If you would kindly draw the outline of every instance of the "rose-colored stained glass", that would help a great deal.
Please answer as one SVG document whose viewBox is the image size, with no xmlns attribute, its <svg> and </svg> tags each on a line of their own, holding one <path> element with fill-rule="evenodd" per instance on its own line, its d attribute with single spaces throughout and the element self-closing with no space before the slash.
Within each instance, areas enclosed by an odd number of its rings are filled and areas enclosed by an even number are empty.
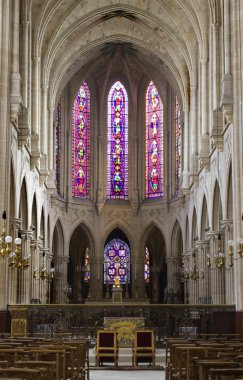
<svg viewBox="0 0 243 380">
<path fill-rule="evenodd" d="M 110 89 L 108 97 L 108 114 L 107 137 L 107 197 L 111 199 L 128 199 L 128 97 L 125 88 L 118 80 Z"/>
<path fill-rule="evenodd" d="M 146 96 L 146 198 L 152 198 L 163 197 L 163 105 L 161 100 L 157 89 L 153 82 L 151 81 L 147 89 Z"/>
<path fill-rule="evenodd" d="M 104 255 L 104 284 L 113 284 L 117 275 L 119 278 L 119 282 L 122 284 L 130 283 L 130 249 L 127 243 L 119 239 L 113 239 L 105 246 Z"/>
<path fill-rule="evenodd" d="M 175 111 L 175 135 L 176 157 L 175 161 L 176 177 L 176 194 L 178 194 L 181 174 L 181 125 L 180 108 L 177 95 L 176 97 L 175 95 L 175 105 L 174 103 Z"/>
<path fill-rule="evenodd" d="M 79 197 L 88 198 L 90 190 L 90 92 L 88 86 L 84 80 L 78 92 L 74 101 L 73 107 L 72 138 L 72 195 L 75 197 Z"/>
</svg>

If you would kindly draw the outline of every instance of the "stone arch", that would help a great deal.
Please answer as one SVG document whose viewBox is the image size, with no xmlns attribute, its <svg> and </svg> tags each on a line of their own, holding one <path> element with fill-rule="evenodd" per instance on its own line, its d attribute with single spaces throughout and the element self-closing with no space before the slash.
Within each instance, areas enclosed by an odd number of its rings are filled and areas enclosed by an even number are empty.
<svg viewBox="0 0 243 380">
<path fill-rule="evenodd" d="M 65 281 L 64 277 L 66 272 L 63 267 L 61 259 L 64 255 L 64 238 L 63 229 L 59 219 L 58 219 L 55 225 L 53 232 L 51 252 L 52 254 L 52 261 L 56 276 L 52 282 L 51 295 L 51 302 L 58 303 L 62 302 L 63 292 L 62 294 L 63 288 L 63 284 Z M 47 244 L 49 243 L 47 238 Z"/>
<path fill-rule="evenodd" d="M 220 230 L 220 222 L 222 219 L 222 208 L 221 195 L 219 185 L 217 180 L 216 180 L 214 189 L 212 215 L 212 230 Z"/>
<path fill-rule="evenodd" d="M 14 173 L 13 162 L 11 159 L 10 172 L 10 190 L 11 188 L 10 195 L 10 218 L 15 218 L 16 216 L 16 193 L 15 178 Z"/>
<path fill-rule="evenodd" d="M 170 274 L 172 277 L 170 283 L 174 285 L 172 289 L 167 289 L 168 295 L 169 297 L 173 298 L 166 301 L 169 303 L 184 303 L 184 283 L 180 280 L 182 280 L 181 276 L 181 272 L 183 257 L 184 248 L 183 245 L 183 237 L 181 228 L 177 219 L 172 230 L 171 241 L 171 245 L 172 255 L 174 258 L 170 272 Z"/>
<path fill-rule="evenodd" d="M 146 294 L 149 299 L 152 303 L 155 302 L 161 303 L 164 299 L 164 294 L 167 283 L 167 275 L 166 252 L 166 245 L 164 236 L 162 232 L 156 224 L 152 223 L 144 230 L 141 240 L 140 247 L 140 252 L 141 252 L 139 256 L 140 262 L 139 268 L 140 276 L 143 276 L 143 282 L 144 280 L 144 271 L 145 257 L 146 247 L 149 251 L 150 255 L 150 262 L 151 280 L 149 284 L 146 288 Z M 143 288 L 141 283 L 141 289 Z"/>
<path fill-rule="evenodd" d="M 28 200 L 27 187 L 25 178 L 23 178 L 20 193 L 19 214 L 18 215 L 21 220 L 21 226 L 22 230 L 27 230 L 28 226 Z"/>
<path fill-rule="evenodd" d="M 89 229 L 84 223 L 80 223 L 72 232 L 69 244 L 69 259 L 67 271 L 67 281 L 70 286 L 71 284 L 72 293 L 69 300 L 73 303 L 82 303 L 86 299 L 93 296 L 92 291 L 95 287 L 95 281 L 96 281 L 94 268 L 95 256 L 95 246 L 94 242 L 93 237 Z M 91 269 L 90 272 L 90 281 L 85 283 L 84 278 L 84 258 L 88 248 Z"/>
<path fill-rule="evenodd" d="M 203 197 L 202 207 L 201 218 L 201 227 L 200 238 L 201 240 L 205 240 L 206 238 L 206 233 L 209 228 L 209 224 L 208 213 L 207 201 L 205 195 Z"/>
<path fill-rule="evenodd" d="M 37 220 L 37 206 L 36 195 L 34 192 L 32 203 L 32 211 L 31 220 L 31 224 L 30 228 L 33 230 L 32 237 L 35 241 L 37 238 L 37 225 L 38 227 Z"/>
<path fill-rule="evenodd" d="M 195 240 L 198 240 L 198 226 L 197 215 L 196 208 L 194 207 L 192 219 L 191 237 L 191 247 L 195 246 L 194 245 Z"/>
<path fill-rule="evenodd" d="M 232 164 L 230 163 L 228 178 L 227 184 L 226 201 L 226 218 L 229 219 L 233 219 L 233 196 L 232 179 Z"/>
</svg>

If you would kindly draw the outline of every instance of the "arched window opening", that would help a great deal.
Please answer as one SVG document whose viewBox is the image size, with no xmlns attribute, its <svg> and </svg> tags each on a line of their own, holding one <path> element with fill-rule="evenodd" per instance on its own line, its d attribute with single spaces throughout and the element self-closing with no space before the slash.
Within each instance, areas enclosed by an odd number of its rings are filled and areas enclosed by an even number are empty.
<svg viewBox="0 0 243 380">
<path fill-rule="evenodd" d="M 146 247 L 145 250 L 145 264 L 144 273 L 145 283 L 148 284 L 150 283 L 150 253 L 148 249 L 148 247 Z"/>
<path fill-rule="evenodd" d="M 118 276 L 120 284 L 130 284 L 130 249 L 127 243 L 120 239 L 113 239 L 105 245 L 104 256 L 104 284 L 113 284 Z"/>
<path fill-rule="evenodd" d="M 163 197 L 163 105 L 157 89 L 152 80 L 147 88 L 146 97 L 146 198 L 152 198 Z"/>
<path fill-rule="evenodd" d="M 128 96 L 125 88 L 118 80 L 110 89 L 108 97 L 108 115 L 107 138 L 107 197 L 110 199 L 128 199 Z"/>
<path fill-rule="evenodd" d="M 77 197 L 88 198 L 90 194 L 90 92 L 88 86 L 84 80 L 76 96 L 73 106 L 73 114 L 72 137 L 73 146 L 72 147 L 72 196 Z"/>
<path fill-rule="evenodd" d="M 180 108 L 177 95 L 176 97 L 175 95 L 175 136 L 176 156 L 175 162 L 176 176 L 176 194 L 177 196 L 179 192 L 179 188 L 181 173 L 181 123 Z"/>
</svg>

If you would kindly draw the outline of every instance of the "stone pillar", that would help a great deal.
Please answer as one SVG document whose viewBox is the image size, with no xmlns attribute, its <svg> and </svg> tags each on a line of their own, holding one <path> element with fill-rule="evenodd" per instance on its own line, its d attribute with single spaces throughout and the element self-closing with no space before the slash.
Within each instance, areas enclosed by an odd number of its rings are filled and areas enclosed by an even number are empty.
<svg viewBox="0 0 243 380">
<path fill-rule="evenodd" d="M 207 258 L 209 253 L 210 245 L 210 241 L 208 240 L 199 240 L 197 241 L 198 255 L 198 262 L 199 268 L 200 268 L 204 271 L 203 276 L 204 277 L 200 280 L 199 289 L 199 301 L 205 299 L 209 300 L 210 294 L 210 271 L 208 267 L 207 266 Z"/>
<path fill-rule="evenodd" d="M 224 253 L 223 240 L 224 242 L 224 235 L 223 231 L 211 231 L 207 233 L 210 240 L 210 254 L 211 265 L 210 269 L 211 273 L 210 274 L 211 292 L 212 300 L 214 304 L 225 304 L 225 273 L 224 264 L 220 270 L 217 266 L 217 261 L 221 252 Z M 221 236 L 221 240 L 219 240 L 219 235 Z M 223 260 L 224 262 L 224 257 Z"/>
<path fill-rule="evenodd" d="M 205 170 L 209 170 L 209 140 L 208 121 L 209 123 L 208 116 L 208 91 L 207 87 L 208 79 L 207 71 L 208 65 L 208 60 L 206 59 L 202 59 L 201 62 L 201 125 L 200 148 L 200 163 L 201 167 L 205 167 Z"/>
<path fill-rule="evenodd" d="M 197 110 L 197 87 L 193 85 L 190 89 L 191 96 L 190 113 L 190 127 L 191 135 L 190 146 L 191 158 L 190 173 L 192 177 L 192 181 L 194 181 L 196 176 L 198 172 L 198 134 L 197 136 L 198 131 Z"/>
<path fill-rule="evenodd" d="M 134 136 L 133 139 L 134 143 L 133 144 L 133 153 L 132 168 L 131 170 L 132 174 L 132 178 L 130 175 L 130 180 L 133 180 L 130 182 L 133 182 L 133 187 L 132 196 L 130 200 L 131 205 L 134 211 L 135 210 L 136 211 L 139 205 L 139 200 L 138 181 L 137 165 L 138 149 L 138 136 Z"/>
<path fill-rule="evenodd" d="M 9 277 L 8 275 L 9 281 L 9 288 L 8 286 L 9 292 L 8 303 L 11 304 L 16 304 L 17 302 L 17 270 L 12 268 L 9 268 Z M 21 226 L 21 219 L 17 218 L 10 218 L 10 234 L 13 238 L 13 244 L 14 242 L 14 241 L 18 236 Z M 14 248 L 14 243 L 13 246 Z"/>
<path fill-rule="evenodd" d="M 27 18 L 22 21 L 21 25 L 22 33 L 22 40 L 21 51 L 22 55 L 21 64 L 21 76 L 22 98 L 23 106 L 27 108 L 29 104 L 28 103 L 28 81 L 29 69 L 28 65 L 29 61 L 29 22 Z"/>
<path fill-rule="evenodd" d="M 102 145 L 103 141 L 101 136 L 98 136 L 98 155 L 97 159 L 98 165 L 98 184 L 97 189 L 98 187 L 97 194 L 97 199 L 96 203 L 98 214 L 100 214 L 103 208 L 104 204 L 104 198 L 103 179 L 103 169 L 102 165 L 103 165 Z"/>
<path fill-rule="evenodd" d="M 1 181 L 0 204 L 0 211 L 7 209 L 9 193 L 8 190 L 9 175 L 10 171 L 9 169 L 10 157 L 10 141 L 9 136 L 10 132 L 9 107 L 8 101 L 10 96 L 9 85 L 10 65 L 9 61 L 10 53 L 9 47 L 10 49 L 10 15 L 9 2 L 4 1 L 0 1 L 0 22 L 1 26 L 0 37 L 0 52 L 1 56 L 0 75 L 0 141 L 1 145 L 0 156 L 0 175 Z M 7 259 L 0 267 L 0 309 L 5 311 L 8 302 L 7 289 L 8 280 L 7 275 L 8 272 L 7 267 Z"/>
<path fill-rule="evenodd" d="M 41 110 L 41 153 L 46 156 L 47 154 L 48 149 L 47 148 L 47 96 L 48 86 L 44 85 L 41 88 L 42 99 Z"/>
<path fill-rule="evenodd" d="M 19 71 L 19 36 L 20 4 L 20 0 L 13 0 L 12 19 L 12 48 L 11 52 L 12 58 L 11 81 L 10 100 L 11 108 L 10 106 L 11 118 L 14 122 L 19 114 L 20 106 L 22 101 L 21 94 L 20 86 L 21 88 L 21 79 Z"/>
<path fill-rule="evenodd" d="M 219 104 L 219 69 L 220 65 L 219 58 L 219 53 L 220 49 L 219 42 L 219 27 L 220 27 L 219 23 L 215 22 L 212 25 L 212 43 L 213 63 L 213 67 L 212 71 L 213 79 L 212 84 L 213 82 L 213 108 L 214 110 L 218 108 Z"/>
<path fill-rule="evenodd" d="M 31 271 L 30 267 L 26 269 L 22 267 L 19 271 L 19 282 L 20 280 L 19 287 L 20 292 L 19 295 L 19 299 L 21 304 L 29 304 L 30 302 L 31 288 L 31 281 L 32 283 L 31 275 Z M 28 257 L 31 265 L 31 251 L 30 244 L 32 237 L 33 230 L 23 230 L 21 231 L 22 247 L 22 260 L 23 260 Z"/>
<path fill-rule="evenodd" d="M 32 260 L 31 261 L 31 299 L 40 299 L 40 287 L 39 282 L 41 281 L 39 276 L 40 272 L 40 266 L 41 264 L 40 259 L 39 244 L 39 240 L 34 240 L 32 239 L 30 243 L 31 253 Z M 34 273 L 36 273 L 37 277 L 35 279 L 34 277 Z"/>
<path fill-rule="evenodd" d="M 184 145 L 183 154 L 184 152 L 183 161 L 183 176 L 182 189 L 184 193 L 190 192 L 189 191 L 190 182 L 189 179 L 189 110 L 187 105 L 184 109 L 184 139 L 183 141 Z"/>
<path fill-rule="evenodd" d="M 233 239 L 233 220 L 231 219 L 224 219 L 226 220 L 221 220 L 220 224 L 224 232 L 224 245 L 225 249 L 224 250 L 226 258 L 226 262 L 225 283 L 225 289 L 226 293 L 225 296 L 225 300 L 226 304 L 234 304 L 235 302 L 234 286 L 233 271 L 233 267 L 230 266 L 230 259 L 228 253 L 229 250 L 228 241 Z M 233 265 L 237 265 L 237 262 L 233 260 Z"/>
</svg>

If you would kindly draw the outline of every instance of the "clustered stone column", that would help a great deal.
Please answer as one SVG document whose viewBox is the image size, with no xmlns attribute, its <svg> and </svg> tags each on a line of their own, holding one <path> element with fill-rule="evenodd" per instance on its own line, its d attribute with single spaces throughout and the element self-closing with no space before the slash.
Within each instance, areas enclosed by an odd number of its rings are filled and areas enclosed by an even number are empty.
<svg viewBox="0 0 243 380">
<path fill-rule="evenodd" d="M 224 243 L 226 259 L 226 263 L 225 284 L 225 292 L 226 292 L 225 296 L 225 300 L 226 304 L 234 304 L 235 300 L 234 301 L 233 280 L 233 267 L 229 267 L 229 263 L 228 248 L 229 250 L 228 244 L 228 240 L 232 240 L 233 234 L 233 220 L 231 219 L 224 219 L 226 220 L 221 220 L 221 227 L 224 231 L 224 235 L 225 239 Z M 233 259 L 233 261 L 233 265 L 237 265 L 235 261 L 235 264 Z"/>
<path fill-rule="evenodd" d="M 8 279 L 9 277 L 9 295 L 8 300 L 9 304 L 16 304 L 17 302 L 17 270 L 13 268 L 9 268 L 8 272 L 9 274 Z M 18 236 L 21 226 L 21 219 L 17 218 L 11 218 L 10 221 L 10 234 L 13 238 L 13 242 Z"/>
<path fill-rule="evenodd" d="M 210 254 L 211 266 L 210 271 L 211 269 L 210 278 L 210 293 L 212 297 L 213 304 L 225 304 L 225 270 L 223 265 L 220 269 L 216 266 L 215 261 L 219 253 L 224 251 L 223 243 L 224 239 L 224 231 L 211 231 L 207 233 L 210 241 Z M 221 240 L 219 240 L 219 236 L 221 236 Z M 220 252 L 219 251 L 220 245 L 221 247 Z"/>
<path fill-rule="evenodd" d="M 31 281 L 31 272 L 30 268 L 26 269 L 20 268 L 22 269 L 18 271 L 19 278 L 18 295 L 19 303 L 28 304 L 30 303 L 30 297 L 31 291 L 30 293 L 31 285 L 30 287 Z M 31 252 L 31 247 L 30 247 L 33 231 L 31 230 L 22 230 L 21 232 L 22 246 L 22 258 L 29 256 L 30 256 Z"/>
<path fill-rule="evenodd" d="M 203 277 L 200 281 L 199 292 L 199 301 L 203 302 L 204 299 L 207 304 L 206 300 L 209 300 L 210 296 L 209 287 L 209 283 L 210 279 L 209 270 L 207 266 L 207 254 L 209 254 L 210 245 L 210 241 L 208 240 L 199 240 L 198 242 L 197 240 L 198 256 L 198 266 L 204 271 L 203 273 Z"/>
</svg>

